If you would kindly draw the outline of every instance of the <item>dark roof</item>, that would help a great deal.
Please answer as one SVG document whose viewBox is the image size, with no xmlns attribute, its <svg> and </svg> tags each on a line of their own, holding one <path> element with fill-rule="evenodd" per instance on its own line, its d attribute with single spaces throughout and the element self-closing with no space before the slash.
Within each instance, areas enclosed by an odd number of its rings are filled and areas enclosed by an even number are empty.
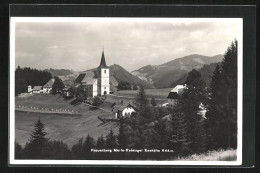
<svg viewBox="0 0 260 173">
<path fill-rule="evenodd" d="M 79 74 L 79 76 L 75 79 L 74 83 L 81 83 L 81 82 L 84 78 L 86 74 L 87 73 L 83 73 Z"/>
<path fill-rule="evenodd" d="M 168 96 L 167 97 L 167 98 L 172 99 L 179 99 L 179 94 L 178 96 L 177 92 L 170 92 Z"/>
<path fill-rule="evenodd" d="M 104 51 L 102 51 L 102 55 L 99 67 L 97 68 L 108 68 L 108 66 L 106 64 L 104 53 Z"/>
</svg>

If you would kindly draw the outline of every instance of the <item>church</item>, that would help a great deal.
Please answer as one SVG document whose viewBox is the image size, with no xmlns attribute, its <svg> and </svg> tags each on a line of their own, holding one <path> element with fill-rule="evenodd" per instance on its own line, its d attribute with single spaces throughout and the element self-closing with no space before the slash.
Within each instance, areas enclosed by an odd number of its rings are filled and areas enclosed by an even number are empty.
<svg viewBox="0 0 260 173">
<path fill-rule="evenodd" d="M 87 94 L 89 98 L 90 97 L 101 96 L 110 94 L 109 72 L 109 68 L 106 64 L 105 55 L 104 56 L 104 51 L 103 49 L 102 54 L 100 64 L 95 70 L 89 70 L 83 73 L 79 74 L 79 76 L 75 79 L 74 84 L 75 87 L 79 87 L 77 86 L 82 85 L 84 86 L 84 90 Z"/>
</svg>

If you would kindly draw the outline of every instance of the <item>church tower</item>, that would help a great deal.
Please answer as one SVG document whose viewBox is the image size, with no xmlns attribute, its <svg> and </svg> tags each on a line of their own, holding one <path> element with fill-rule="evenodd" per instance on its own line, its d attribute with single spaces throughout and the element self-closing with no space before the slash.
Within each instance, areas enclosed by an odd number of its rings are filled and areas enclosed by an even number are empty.
<svg viewBox="0 0 260 173">
<path fill-rule="evenodd" d="M 98 68 L 97 67 L 98 75 L 98 95 L 103 96 L 101 95 L 106 95 L 110 94 L 110 90 L 109 77 L 109 68 L 106 64 L 104 53 L 104 49 L 102 52 L 102 54 L 100 64 Z"/>
</svg>

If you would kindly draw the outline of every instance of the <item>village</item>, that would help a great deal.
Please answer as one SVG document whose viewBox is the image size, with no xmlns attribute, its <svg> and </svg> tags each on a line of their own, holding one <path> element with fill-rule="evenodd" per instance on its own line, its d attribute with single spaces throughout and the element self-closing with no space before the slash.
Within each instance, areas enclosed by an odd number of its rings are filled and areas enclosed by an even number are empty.
<svg viewBox="0 0 260 173">
<path fill-rule="evenodd" d="M 74 82 L 74 86 L 66 86 L 58 92 L 65 97 L 73 98 L 75 95 L 75 90 L 73 93 L 73 89 L 76 90 L 82 86 L 84 94 L 88 97 L 81 101 L 90 106 L 94 105 L 93 104 L 93 100 L 96 98 L 106 99 L 106 102 L 112 103 L 111 110 L 107 109 L 105 110 L 113 112 L 113 119 L 117 119 L 121 117 L 131 117 L 131 113 L 132 114 L 137 111 L 133 101 L 138 92 L 138 91 L 130 93 L 132 95 L 124 95 L 123 91 L 118 91 L 120 92 L 110 90 L 110 82 L 109 68 L 106 64 L 105 56 L 103 50 L 102 53 L 100 64 L 95 71 L 91 71 L 84 73 L 80 73 Z M 180 97 L 186 85 L 178 85 L 173 88 L 167 88 L 168 93 L 161 94 L 159 91 L 156 96 L 158 102 L 157 106 L 165 107 L 165 108 L 169 107 L 170 108 L 174 106 L 176 102 Z M 76 110 L 71 110 L 64 108 L 40 108 L 33 106 L 23 106 L 17 105 L 16 108 L 18 110 L 37 111 L 38 110 L 43 112 L 50 113 L 54 112 L 57 113 L 61 113 L 69 114 L 67 113 L 76 114 L 80 112 Z M 45 85 L 41 86 L 33 86 L 29 85 L 27 93 L 31 95 L 40 94 L 51 94 L 55 80 L 53 77 Z M 200 112 L 204 114 L 206 110 L 201 106 Z M 148 95 L 148 99 L 152 99 L 155 95 Z M 156 89 L 150 89 L 153 91 L 149 93 L 156 93 Z M 94 106 L 98 106 L 101 110 L 103 105 L 95 105 Z"/>
</svg>

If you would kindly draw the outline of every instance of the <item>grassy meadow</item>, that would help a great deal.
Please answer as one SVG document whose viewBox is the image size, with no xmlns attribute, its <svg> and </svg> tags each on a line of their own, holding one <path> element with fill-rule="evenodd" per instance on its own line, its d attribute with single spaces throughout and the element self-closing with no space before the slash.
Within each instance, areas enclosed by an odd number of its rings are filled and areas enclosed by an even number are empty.
<svg viewBox="0 0 260 173">
<path fill-rule="evenodd" d="M 105 118 L 110 118 L 114 117 L 112 111 L 104 111 L 99 109 L 91 110 L 89 106 L 84 104 L 80 104 L 76 106 L 70 105 L 71 100 L 65 100 L 57 95 L 43 94 L 37 94 L 32 96 L 20 98 L 16 96 L 16 105 L 21 105 L 41 107 L 61 108 L 65 108 L 69 109 L 78 110 L 81 115 L 79 116 L 71 115 L 53 114 L 47 113 L 49 114 L 33 112 L 15 111 L 15 137 L 17 142 L 23 145 L 27 142 L 38 118 L 45 124 L 45 130 L 48 134 L 47 137 L 54 140 L 61 140 L 66 143 L 70 147 L 76 143 L 80 138 L 85 137 L 89 134 L 96 139 L 101 135 L 106 136 L 111 128 L 117 133 L 117 126 L 113 123 L 109 123 L 103 124 L 98 118 L 98 116 Z M 109 110 L 109 103 L 106 109 Z"/>
</svg>

